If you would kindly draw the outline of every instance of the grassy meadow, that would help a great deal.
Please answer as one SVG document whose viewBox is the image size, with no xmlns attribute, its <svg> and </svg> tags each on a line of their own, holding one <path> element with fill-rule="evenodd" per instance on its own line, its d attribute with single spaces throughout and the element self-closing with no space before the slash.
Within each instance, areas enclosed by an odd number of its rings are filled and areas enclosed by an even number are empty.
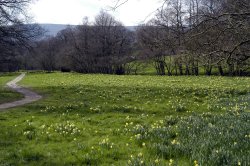
<svg viewBox="0 0 250 166">
<path fill-rule="evenodd" d="M 0 113 L 0 165 L 125 165 L 144 166 L 171 165 L 195 166 L 228 165 L 250 165 L 250 78 L 238 77 L 225 77 L 163 76 L 139 76 L 89 75 L 70 73 L 29 73 L 20 84 L 42 94 L 44 98 L 37 102 Z M 14 93 L 10 93 L 2 86 L 15 76 L 0 76 L 0 103 L 20 97 Z"/>
</svg>

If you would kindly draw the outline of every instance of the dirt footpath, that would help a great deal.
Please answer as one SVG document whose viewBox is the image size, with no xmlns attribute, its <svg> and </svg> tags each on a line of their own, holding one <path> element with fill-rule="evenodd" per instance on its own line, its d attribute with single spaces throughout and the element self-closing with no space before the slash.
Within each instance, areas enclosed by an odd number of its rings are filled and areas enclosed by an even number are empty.
<svg viewBox="0 0 250 166">
<path fill-rule="evenodd" d="M 13 80 L 7 83 L 7 86 L 11 89 L 24 95 L 25 97 L 23 99 L 16 101 L 8 103 L 0 104 L 0 111 L 4 111 L 6 109 L 15 107 L 24 105 L 38 100 L 42 98 L 42 96 L 26 88 L 20 86 L 15 83 L 17 83 L 22 80 L 25 76 L 25 73 L 24 73 L 17 77 Z"/>
</svg>

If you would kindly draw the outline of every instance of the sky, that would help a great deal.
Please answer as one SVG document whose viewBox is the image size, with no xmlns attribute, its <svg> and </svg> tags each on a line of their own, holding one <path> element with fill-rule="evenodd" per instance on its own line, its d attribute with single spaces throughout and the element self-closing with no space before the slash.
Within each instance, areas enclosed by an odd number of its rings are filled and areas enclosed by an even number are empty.
<svg viewBox="0 0 250 166">
<path fill-rule="evenodd" d="M 74 25 L 81 24 L 84 17 L 88 17 L 90 21 L 93 21 L 95 16 L 102 10 L 106 10 L 110 9 L 109 6 L 113 6 L 116 4 L 116 0 L 38 0 L 31 4 L 29 8 L 29 12 L 33 17 L 33 21 L 37 23 L 42 23 L 65 24 L 70 24 Z M 153 16 L 152 12 L 156 10 L 161 5 L 161 0 L 129 0 L 129 1 L 114 11 L 109 10 L 108 12 L 114 16 L 117 20 L 122 22 L 125 26 L 133 26 L 137 25 L 141 23 L 146 19 L 150 19 L 149 15 Z"/>
</svg>

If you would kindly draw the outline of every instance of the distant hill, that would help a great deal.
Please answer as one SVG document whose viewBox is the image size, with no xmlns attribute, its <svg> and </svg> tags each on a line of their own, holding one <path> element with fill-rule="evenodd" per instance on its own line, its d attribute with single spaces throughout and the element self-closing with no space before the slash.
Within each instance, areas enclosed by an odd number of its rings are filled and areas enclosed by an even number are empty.
<svg viewBox="0 0 250 166">
<path fill-rule="evenodd" d="M 56 36 L 57 33 L 62 30 L 66 28 L 68 28 L 66 27 L 70 25 L 62 24 L 39 24 L 44 30 L 45 28 L 46 34 L 45 32 L 45 36 Z"/>
<path fill-rule="evenodd" d="M 137 26 L 126 26 L 128 30 L 132 31 L 136 31 Z"/>
<path fill-rule="evenodd" d="M 62 30 L 66 28 L 68 27 L 66 26 L 77 26 L 75 25 L 58 24 L 39 24 L 42 28 L 46 30 L 45 36 L 56 36 L 57 33 Z M 127 30 L 128 29 L 132 31 L 135 31 L 136 30 L 136 26 L 127 26 Z"/>
</svg>

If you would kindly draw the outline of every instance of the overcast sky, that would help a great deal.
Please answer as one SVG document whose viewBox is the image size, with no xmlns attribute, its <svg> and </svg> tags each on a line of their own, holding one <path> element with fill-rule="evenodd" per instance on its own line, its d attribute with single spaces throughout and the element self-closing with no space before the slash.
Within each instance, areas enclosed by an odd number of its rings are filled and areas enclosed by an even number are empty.
<svg viewBox="0 0 250 166">
<path fill-rule="evenodd" d="M 115 0 L 38 0 L 30 6 L 30 14 L 33 15 L 34 22 L 41 23 L 69 24 L 81 24 L 84 17 L 88 16 L 91 21 L 92 21 L 94 17 L 98 14 L 101 9 L 108 9 L 108 6 L 115 6 Z M 117 20 L 121 21 L 127 26 L 137 25 L 147 18 L 148 15 L 157 9 L 160 5 L 161 0 L 130 0 L 115 11 L 109 11 L 109 13 L 115 16 Z"/>
</svg>

